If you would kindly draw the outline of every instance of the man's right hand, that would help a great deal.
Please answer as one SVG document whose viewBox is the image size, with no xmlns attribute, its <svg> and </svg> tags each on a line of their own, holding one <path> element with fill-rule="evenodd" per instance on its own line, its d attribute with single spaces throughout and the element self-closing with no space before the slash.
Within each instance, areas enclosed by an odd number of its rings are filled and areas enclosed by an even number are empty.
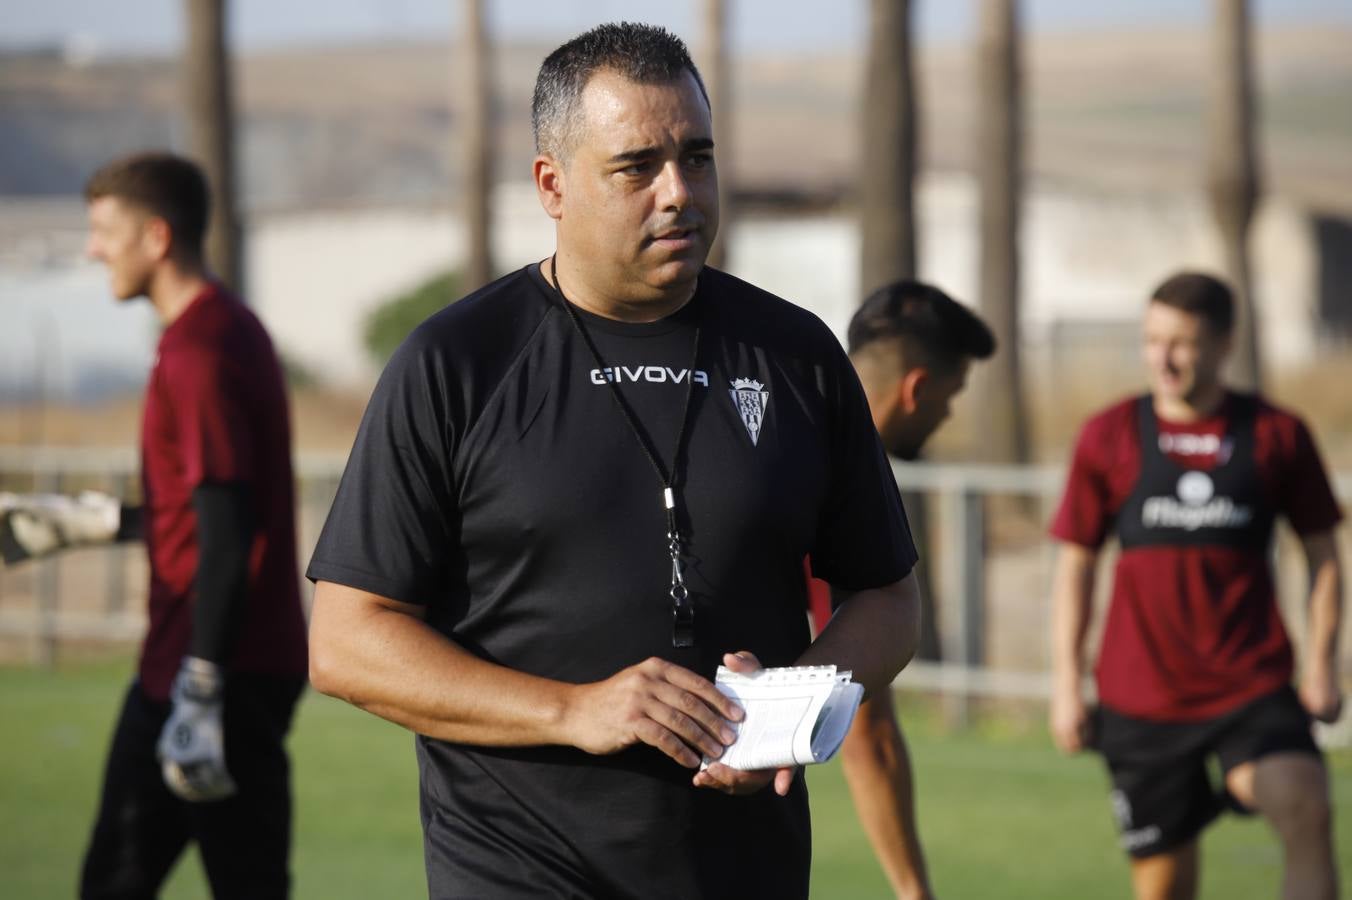
<svg viewBox="0 0 1352 900">
<path fill-rule="evenodd" d="M 1053 693 L 1050 714 L 1050 726 L 1054 742 L 1061 751 L 1068 754 L 1082 751 L 1088 743 L 1090 727 L 1087 709 L 1078 686 L 1066 686 L 1056 688 Z"/>
<path fill-rule="evenodd" d="M 742 720 L 744 713 L 738 704 L 717 690 L 712 682 L 673 663 L 655 657 L 625 669 L 602 681 L 572 687 L 565 714 L 565 731 L 571 744 L 596 755 L 611 754 L 638 743 L 651 745 L 687 768 L 699 768 L 703 754 L 715 759 L 737 738 L 731 723 Z"/>
<path fill-rule="evenodd" d="M 54 494 L 24 494 L 0 493 L 0 559 L 5 564 L 13 564 L 28 559 L 46 556 L 68 547 L 82 546 L 111 542 L 118 533 L 122 507 L 116 498 L 98 492 L 88 491 L 76 497 Z"/>
</svg>

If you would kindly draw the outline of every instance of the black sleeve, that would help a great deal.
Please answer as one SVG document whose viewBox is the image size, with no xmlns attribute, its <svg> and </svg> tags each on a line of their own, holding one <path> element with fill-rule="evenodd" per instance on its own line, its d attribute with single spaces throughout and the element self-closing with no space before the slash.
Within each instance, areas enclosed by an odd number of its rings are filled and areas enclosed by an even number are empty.
<svg viewBox="0 0 1352 900">
<path fill-rule="evenodd" d="M 249 558 L 254 531 L 254 521 L 250 489 L 242 483 L 203 483 L 193 491 L 192 501 L 197 520 L 199 560 L 196 574 L 192 637 L 189 652 L 191 656 L 219 664 L 227 662 L 246 600 Z"/>
<path fill-rule="evenodd" d="M 458 514 L 452 466 L 456 443 L 452 394 L 459 396 L 435 343 L 416 332 L 391 359 L 370 400 L 332 506 L 306 574 L 311 580 L 334 582 L 407 603 L 426 605 L 444 592 Z"/>
<path fill-rule="evenodd" d="M 818 520 L 816 539 L 811 555 L 813 573 L 837 589 L 850 592 L 885 586 L 904 578 L 916 564 L 917 554 L 896 483 L 869 414 L 866 398 L 856 375 L 843 351 L 837 352 L 826 367 L 823 380 L 831 410 L 831 464 L 830 489 Z"/>
<path fill-rule="evenodd" d="M 114 538 L 114 542 L 139 542 L 144 540 L 144 507 L 122 504 L 120 508 L 119 521 L 119 528 Z"/>
</svg>

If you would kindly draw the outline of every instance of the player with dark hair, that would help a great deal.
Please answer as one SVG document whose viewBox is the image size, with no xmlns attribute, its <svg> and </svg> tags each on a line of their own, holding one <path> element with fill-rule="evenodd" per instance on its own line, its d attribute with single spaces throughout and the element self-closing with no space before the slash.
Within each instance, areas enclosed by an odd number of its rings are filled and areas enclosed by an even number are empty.
<svg viewBox="0 0 1352 900">
<path fill-rule="evenodd" d="M 970 310 L 933 285 L 902 279 L 873 292 L 861 305 L 850 322 L 847 336 L 849 355 L 864 389 L 873 422 L 888 453 L 904 460 L 916 460 L 926 441 L 949 415 L 952 399 L 964 389 L 971 362 L 989 358 L 995 352 L 995 339 L 987 326 Z M 843 767 L 859 818 L 897 898 L 924 900 L 932 895 L 915 821 L 913 777 L 909 754 L 889 692 L 863 702 L 841 752 Z M 830 586 L 814 579 L 810 586 L 813 620 L 820 629 L 832 615 Z"/>
<path fill-rule="evenodd" d="M 914 650 L 918 621 L 913 547 L 898 494 L 850 363 L 829 331 L 811 314 L 704 264 L 718 223 L 711 111 L 683 43 L 658 27 L 603 25 L 553 51 L 541 67 L 534 100 L 536 192 L 556 228 L 556 253 L 462 299 L 417 328 L 389 363 L 371 400 L 309 571 L 318 582 L 311 631 L 314 685 L 417 732 L 425 858 L 432 897 L 807 897 L 811 845 L 805 782 L 796 769 L 744 772 L 718 762 L 743 712 L 712 684 L 718 664 L 746 673 L 760 666 L 838 664 L 870 691 L 884 691 Z M 810 553 L 817 573 L 848 595 L 815 643 L 808 633 L 802 559 Z"/>
<path fill-rule="evenodd" d="M 970 363 L 990 358 L 995 350 L 995 340 L 989 329 L 975 314 L 934 286 L 904 279 L 872 293 L 858 309 L 849 324 L 847 335 L 849 355 L 864 387 L 877 429 L 888 452 L 906 461 L 917 458 L 925 442 L 950 414 L 950 402 L 965 386 Z"/>
<path fill-rule="evenodd" d="M 1311 735 L 1311 719 L 1334 722 L 1341 711 L 1337 647 L 1341 605 L 1341 568 L 1334 531 L 1341 516 L 1311 435 L 1300 419 L 1257 396 L 1229 390 L 1220 373 L 1230 347 L 1234 309 L 1229 288 L 1208 274 L 1180 273 L 1154 291 L 1144 318 L 1144 354 L 1151 392 L 1119 402 L 1090 419 L 1079 437 L 1062 502 L 1050 532 L 1061 542 L 1054 585 L 1052 734 L 1066 753 L 1092 747 L 1103 755 L 1113 780 L 1112 801 L 1137 898 L 1192 898 L 1197 892 L 1200 831 L 1226 808 L 1261 814 L 1278 834 L 1284 853 L 1283 898 L 1333 898 L 1337 888 L 1327 770 Z M 1298 692 L 1292 689 L 1293 656 L 1276 601 L 1271 561 L 1272 530 L 1277 516 L 1285 516 L 1299 537 L 1311 572 L 1307 643 Z M 1111 533 L 1122 546 L 1097 662 L 1098 708 L 1089 712 L 1081 694 L 1084 637 L 1088 629 L 1098 550 Z M 1224 775 L 1217 786 L 1207 772 L 1214 760 Z"/>
<path fill-rule="evenodd" d="M 90 221 L 89 254 L 108 268 L 113 294 L 120 300 L 148 297 L 164 326 L 146 391 L 141 442 L 144 506 L 126 508 L 111 498 L 9 497 L 0 534 L 10 561 L 74 545 L 143 537 L 150 561 L 149 630 L 112 739 L 99 810 L 80 880 L 82 898 L 153 897 L 187 844 L 196 841 L 214 897 L 279 898 L 289 894 L 290 796 L 288 761 L 283 742 L 305 680 L 307 653 L 297 571 L 288 407 L 281 366 L 259 319 L 208 274 L 201 250 L 210 206 L 205 178 L 193 163 L 170 154 L 150 153 L 113 161 L 90 177 L 85 191 Z"/>
</svg>

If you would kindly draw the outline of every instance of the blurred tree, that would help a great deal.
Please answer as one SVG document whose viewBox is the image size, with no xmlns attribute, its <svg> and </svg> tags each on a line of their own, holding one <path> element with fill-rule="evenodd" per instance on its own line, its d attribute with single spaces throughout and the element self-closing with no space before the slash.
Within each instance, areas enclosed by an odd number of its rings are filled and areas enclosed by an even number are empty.
<svg viewBox="0 0 1352 900">
<path fill-rule="evenodd" d="M 408 292 L 389 301 L 374 310 L 366 319 L 363 330 L 363 341 L 374 362 L 382 368 L 410 332 L 430 316 L 456 301 L 465 289 L 460 271 L 448 271 L 432 278 Z"/>
<path fill-rule="evenodd" d="M 244 270 L 238 207 L 234 146 L 235 122 L 227 29 L 227 12 L 225 0 L 184 0 L 187 25 L 187 43 L 183 58 L 186 116 L 188 120 L 188 154 L 202 165 L 212 191 L 212 213 L 206 240 L 207 263 L 215 274 L 238 293 L 244 290 Z"/>
<path fill-rule="evenodd" d="M 730 0 L 704 0 L 704 44 L 706 57 L 701 68 L 712 111 L 717 158 L 721 165 L 719 169 L 719 232 L 707 259 L 707 264 L 719 269 L 726 268 L 728 256 L 728 240 L 734 216 L 731 199 L 732 177 L 732 102 L 730 84 L 730 58 L 727 39 Z"/>
<path fill-rule="evenodd" d="M 462 0 L 459 106 L 458 124 L 462 159 L 462 198 L 468 242 L 464 287 L 472 292 L 495 278 L 491 244 L 491 209 L 493 180 L 492 161 L 492 76 L 483 0 Z"/>
<path fill-rule="evenodd" d="M 918 272 L 913 203 L 918 124 L 913 75 L 909 0 L 871 0 L 869 40 L 864 89 L 862 163 L 856 189 L 860 214 L 861 243 L 860 298 L 888 283 L 901 278 L 914 278 Z"/>
<path fill-rule="evenodd" d="M 856 189 L 860 221 L 861 242 L 860 275 L 861 299 L 883 285 L 901 278 L 916 278 L 918 268 L 914 206 L 914 185 L 919 126 L 913 75 L 913 49 L 910 26 L 911 0 L 871 0 L 862 118 L 862 163 Z M 927 566 L 915 569 L 921 590 L 921 633 L 916 655 L 922 660 L 941 659 L 938 611 Z M 929 518 L 925 493 L 908 491 L 903 498 L 911 526 L 922 546 L 926 543 Z"/>
<path fill-rule="evenodd" d="M 1208 120 L 1208 151 L 1207 185 L 1211 206 L 1224 248 L 1225 273 L 1236 293 L 1236 319 L 1230 373 L 1237 386 L 1254 390 L 1261 384 L 1261 360 L 1255 323 L 1256 312 L 1247 242 L 1250 222 L 1260 192 L 1255 149 L 1255 104 L 1252 83 L 1248 0 L 1213 0 L 1215 20 Z"/>
<path fill-rule="evenodd" d="M 1000 462 L 1021 463 L 1029 461 L 1029 413 L 1023 392 L 1019 326 L 1019 225 L 1021 182 L 1021 96 L 1017 0 L 982 0 L 978 42 L 978 95 L 976 132 L 977 177 L 980 211 L 980 305 L 998 341 L 998 352 L 975 379 L 983 425 L 981 442 L 990 458 Z"/>
</svg>

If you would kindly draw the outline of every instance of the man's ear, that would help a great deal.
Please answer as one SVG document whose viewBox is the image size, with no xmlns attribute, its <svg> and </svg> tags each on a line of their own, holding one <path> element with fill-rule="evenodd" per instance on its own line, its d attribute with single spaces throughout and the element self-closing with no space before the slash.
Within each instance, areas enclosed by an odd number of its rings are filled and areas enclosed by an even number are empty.
<svg viewBox="0 0 1352 900">
<path fill-rule="evenodd" d="M 929 379 L 928 370 L 922 367 L 915 367 L 906 371 L 897 382 L 897 401 L 900 408 L 908 415 L 914 414 L 919 405 L 920 394 L 927 386 Z"/>
<path fill-rule="evenodd" d="M 555 220 L 561 219 L 563 213 L 564 167 L 552 156 L 543 154 L 536 157 L 533 164 L 533 178 L 541 204 L 547 214 Z"/>
<path fill-rule="evenodd" d="M 172 230 L 167 220 L 159 216 L 149 216 L 144 222 L 142 229 L 142 244 L 148 256 L 157 262 L 161 261 L 169 257 L 172 246 Z"/>
</svg>

